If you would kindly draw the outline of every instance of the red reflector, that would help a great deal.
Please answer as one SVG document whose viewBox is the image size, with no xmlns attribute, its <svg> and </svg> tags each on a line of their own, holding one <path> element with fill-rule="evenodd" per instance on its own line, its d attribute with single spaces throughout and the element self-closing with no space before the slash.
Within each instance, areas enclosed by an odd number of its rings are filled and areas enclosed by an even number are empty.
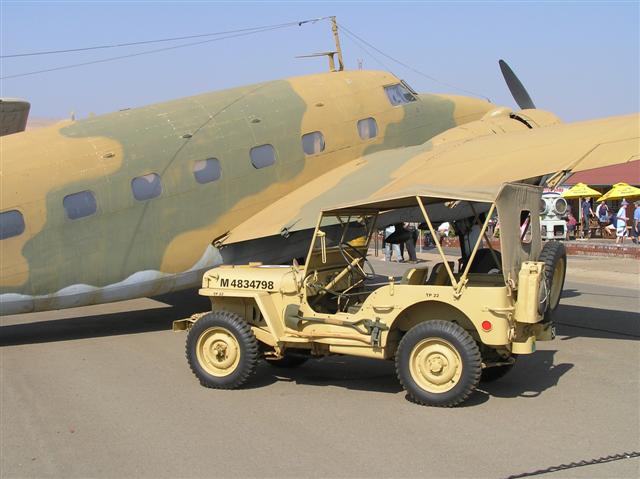
<svg viewBox="0 0 640 479">
<path fill-rule="evenodd" d="M 490 321 L 484 320 L 486 321 L 483 321 L 481 326 L 484 331 L 491 331 L 492 327 L 492 323 Z"/>
</svg>

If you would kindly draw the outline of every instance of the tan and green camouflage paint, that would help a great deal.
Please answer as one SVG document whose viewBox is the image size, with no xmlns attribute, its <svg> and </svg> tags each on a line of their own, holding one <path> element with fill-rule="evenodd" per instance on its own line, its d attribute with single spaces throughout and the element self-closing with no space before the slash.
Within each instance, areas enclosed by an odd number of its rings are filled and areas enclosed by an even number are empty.
<svg viewBox="0 0 640 479">
<path fill-rule="evenodd" d="M 295 190 L 326 173 L 373 152 L 421 144 L 438 133 L 483 116 L 493 106 L 481 100 L 452 96 L 420 95 L 419 101 L 391 107 L 382 87 L 399 81 L 385 72 L 355 71 L 313 75 L 237 88 L 76 121 L 68 121 L 46 128 L 3 137 L 0 144 L 2 185 L 0 211 L 19 209 L 27 225 L 24 234 L 0 241 L 0 312 L 7 313 L 67 307 L 156 294 L 197 284 L 201 271 L 222 261 L 210 242 Z M 98 214 L 76 220 L 67 220 L 62 204 L 64 196 L 89 189 L 97 196 Z M 131 178 L 155 172 L 161 176 L 163 192 L 159 197 L 141 203 L 131 196 Z M 199 185 L 192 176 L 195 161 L 214 157 L 220 161 L 223 175 L 218 181 Z M 262 144 L 273 144 L 277 157 L 275 165 L 257 170 L 250 164 L 249 149 Z M 301 135 L 314 131 L 322 131 L 327 147 L 321 154 L 305 157 L 301 145 Z M 357 135 L 357 120 L 375 117 L 379 132 L 376 138 L 363 140 Z"/>
<path fill-rule="evenodd" d="M 578 171 L 637 160 L 640 156 L 640 115 L 635 114 L 561 125 L 556 117 L 547 112 L 526 110 L 517 114 L 526 118 L 531 128 L 518 119 L 512 119 L 509 112 L 502 115 L 491 114 L 480 120 L 464 124 L 440 134 L 420 145 L 370 154 L 355 162 L 349 162 L 311 181 L 261 211 L 259 231 L 262 236 L 275 236 L 286 225 L 291 232 L 313 228 L 319 211 L 328 207 L 420 194 L 421 188 L 464 188 L 470 191 L 514 181 L 525 181 L 561 171 Z M 257 216 L 238 225 L 225 240 L 226 245 L 241 244 L 258 236 Z M 422 214 L 416 209 L 418 222 Z"/>
</svg>

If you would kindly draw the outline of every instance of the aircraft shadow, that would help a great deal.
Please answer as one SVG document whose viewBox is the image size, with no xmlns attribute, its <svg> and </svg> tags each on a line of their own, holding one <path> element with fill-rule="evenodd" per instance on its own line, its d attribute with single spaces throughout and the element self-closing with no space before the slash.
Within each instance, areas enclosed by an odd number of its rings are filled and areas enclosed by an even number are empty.
<svg viewBox="0 0 640 479">
<path fill-rule="evenodd" d="M 0 346 L 8 346 L 74 340 L 99 337 L 134 334 L 157 331 L 170 330 L 174 320 L 185 318 L 196 312 L 207 311 L 210 307 L 209 299 L 198 296 L 194 291 L 188 290 L 152 298 L 168 305 L 164 307 L 87 316 L 21 323 L 0 327 Z"/>
<path fill-rule="evenodd" d="M 622 340 L 640 340 L 640 314 L 632 312 L 611 310 L 571 305 L 560 304 L 554 320 L 556 324 L 556 332 L 560 341 L 570 340 L 577 337 L 583 337 Z"/>
<path fill-rule="evenodd" d="M 116 335 L 133 334 L 171 329 L 172 321 L 209 309 L 209 301 L 188 290 L 156 297 L 155 299 L 168 305 L 165 307 L 124 312 L 116 312 L 97 315 L 22 323 L 0 327 L 0 346 L 60 341 Z M 556 329 L 560 341 L 570 340 L 577 337 L 585 337 L 607 339 L 640 340 L 640 313 L 617 311 L 588 307 L 561 304 L 556 315 Z"/>
</svg>

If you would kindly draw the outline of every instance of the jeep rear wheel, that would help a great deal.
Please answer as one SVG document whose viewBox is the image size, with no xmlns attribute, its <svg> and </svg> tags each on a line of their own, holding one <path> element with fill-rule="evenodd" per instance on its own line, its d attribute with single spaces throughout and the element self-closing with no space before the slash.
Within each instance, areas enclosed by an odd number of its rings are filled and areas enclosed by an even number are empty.
<svg viewBox="0 0 640 479">
<path fill-rule="evenodd" d="M 415 326 L 407 332 L 400 343 L 396 356 L 396 372 L 400 382 L 412 400 L 423 405 L 450 407 L 458 405 L 466 399 L 477 386 L 481 373 L 481 355 L 476 343 L 469 333 L 457 324 L 445 321 L 428 321 Z"/>
<path fill-rule="evenodd" d="M 255 371 L 258 359 L 258 346 L 257 341 L 248 324 L 237 315 L 226 311 L 208 313 L 193 324 L 187 337 L 186 356 L 190 367 L 202 385 L 210 388 L 231 389 L 240 387 Z"/>
</svg>

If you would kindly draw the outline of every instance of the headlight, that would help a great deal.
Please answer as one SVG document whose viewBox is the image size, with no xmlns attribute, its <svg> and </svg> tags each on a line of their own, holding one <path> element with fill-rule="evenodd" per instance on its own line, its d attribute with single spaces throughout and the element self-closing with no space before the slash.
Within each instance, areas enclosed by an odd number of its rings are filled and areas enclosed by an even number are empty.
<svg viewBox="0 0 640 479">
<path fill-rule="evenodd" d="M 566 213 L 567 209 L 567 203 L 565 199 L 563 198 L 557 198 L 554 203 L 554 208 L 555 212 L 559 215 L 563 215 Z"/>
<path fill-rule="evenodd" d="M 541 198 L 540 207 L 540 215 L 546 215 L 548 211 L 548 205 L 547 201 L 543 198 Z"/>
</svg>

